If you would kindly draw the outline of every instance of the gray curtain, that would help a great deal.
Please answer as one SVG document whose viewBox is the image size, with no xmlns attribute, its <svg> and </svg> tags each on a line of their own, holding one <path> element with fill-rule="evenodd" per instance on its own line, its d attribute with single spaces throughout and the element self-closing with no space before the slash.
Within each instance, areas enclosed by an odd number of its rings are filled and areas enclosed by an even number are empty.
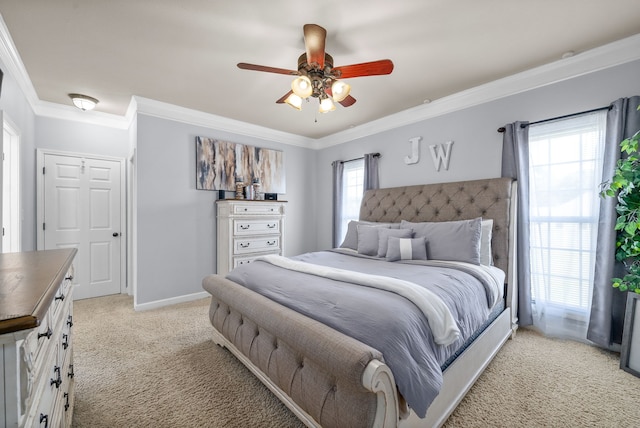
<svg viewBox="0 0 640 428">
<path fill-rule="evenodd" d="M 524 326 L 533 324 L 530 278 L 529 223 L 529 155 L 528 122 L 515 122 L 506 125 L 503 137 L 502 164 L 502 177 L 509 177 L 517 180 L 518 201 L 517 250 L 518 255 L 517 262 L 518 290 L 518 314 L 519 324 Z"/>
<path fill-rule="evenodd" d="M 379 153 L 370 153 L 364 155 L 364 173 L 363 190 L 378 189 L 379 187 L 378 169 L 378 165 Z"/>
<path fill-rule="evenodd" d="M 603 347 L 617 350 L 621 341 L 626 295 L 611 286 L 611 278 L 623 276 L 624 272 L 622 264 L 614 261 L 616 234 L 614 228 L 616 220 L 615 198 L 605 198 L 601 201 L 599 220 L 592 302 L 587 339 Z M 640 112 L 636 111 L 640 104 L 640 95 L 628 98 L 621 98 L 611 104 L 607 117 L 603 172 L 603 181 L 613 177 L 617 162 L 621 155 L 619 145 L 623 139 L 630 137 L 640 129 Z"/>
<path fill-rule="evenodd" d="M 333 235 L 332 244 L 333 248 L 338 247 L 341 243 L 340 229 L 343 197 L 342 193 L 343 185 L 343 169 L 344 171 L 343 161 L 337 160 L 332 163 L 333 179 Z"/>
</svg>

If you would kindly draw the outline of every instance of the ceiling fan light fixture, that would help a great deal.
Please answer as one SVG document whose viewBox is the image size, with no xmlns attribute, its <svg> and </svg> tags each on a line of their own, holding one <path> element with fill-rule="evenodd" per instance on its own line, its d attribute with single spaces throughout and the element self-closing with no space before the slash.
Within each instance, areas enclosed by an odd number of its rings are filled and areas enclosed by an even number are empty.
<svg viewBox="0 0 640 428">
<path fill-rule="evenodd" d="M 302 110 L 302 98 L 295 94 L 296 93 L 291 93 L 284 101 L 285 103 L 298 110 Z"/>
<path fill-rule="evenodd" d="M 335 106 L 333 102 L 330 97 L 325 97 L 320 100 L 319 111 L 321 113 L 326 113 L 335 110 Z"/>
<path fill-rule="evenodd" d="M 99 101 L 96 99 L 87 95 L 71 93 L 69 96 L 76 107 L 84 111 L 93 110 Z"/>
<path fill-rule="evenodd" d="M 312 95 L 313 91 L 312 83 L 309 77 L 303 75 L 298 77 L 292 82 L 291 87 L 294 94 L 301 98 L 307 98 Z"/>
<path fill-rule="evenodd" d="M 332 97 L 335 102 L 340 102 L 344 100 L 350 93 L 351 86 L 339 80 L 335 80 L 331 87 Z"/>
</svg>

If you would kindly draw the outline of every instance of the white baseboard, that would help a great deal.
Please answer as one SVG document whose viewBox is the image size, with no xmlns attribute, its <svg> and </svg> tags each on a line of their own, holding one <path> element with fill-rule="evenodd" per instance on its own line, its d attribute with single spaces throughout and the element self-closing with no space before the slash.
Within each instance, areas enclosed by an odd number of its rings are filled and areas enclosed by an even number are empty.
<svg viewBox="0 0 640 428">
<path fill-rule="evenodd" d="M 134 311 L 140 311 L 151 310 L 180 303 L 189 302 L 195 300 L 202 299 L 210 296 L 210 294 L 205 291 L 200 292 L 166 299 L 158 300 L 142 304 L 134 303 Z"/>
</svg>

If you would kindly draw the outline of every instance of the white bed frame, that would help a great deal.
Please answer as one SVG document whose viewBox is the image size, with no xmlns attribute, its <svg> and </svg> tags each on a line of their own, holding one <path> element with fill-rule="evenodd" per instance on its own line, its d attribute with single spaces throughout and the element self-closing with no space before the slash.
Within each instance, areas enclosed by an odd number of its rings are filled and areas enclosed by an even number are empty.
<svg viewBox="0 0 640 428">
<path fill-rule="evenodd" d="M 405 428 L 414 427 L 429 428 L 442 426 L 484 370 L 508 339 L 515 336 L 517 328 L 517 296 L 516 247 L 517 214 L 516 181 L 512 185 L 512 195 L 510 207 L 508 262 L 508 271 L 506 275 L 506 308 L 478 337 L 470 346 L 465 349 L 443 373 L 443 385 L 439 394 L 428 410 L 425 418 L 421 419 L 412 411 L 405 404 L 399 397 L 392 372 L 387 365 L 378 360 L 372 360 L 366 368 L 362 380 L 362 385 L 368 390 L 377 394 L 378 405 L 373 427 L 398 427 Z M 301 408 L 264 373 L 218 331 L 214 329 L 213 338 L 214 342 L 230 350 L 263 383 L 308 427 L 321 427 L 307 412 Z"/>
</svg>

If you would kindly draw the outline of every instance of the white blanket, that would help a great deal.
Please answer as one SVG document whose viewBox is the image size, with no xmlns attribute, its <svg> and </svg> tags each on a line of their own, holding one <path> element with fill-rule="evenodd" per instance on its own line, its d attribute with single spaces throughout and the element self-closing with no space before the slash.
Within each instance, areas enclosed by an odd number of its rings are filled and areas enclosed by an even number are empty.
<svg viewBox="0 0 640 428">
<path fill-rule="evenodd" d="M 307 263 L 289 259 L 285 257 L 276 255 L 266 255 L 257 259 L 286 269 L 328 278 L 340 281 L 349 282 L 393 292 L 408 299 L 422 311 L 428 322 L 436 343 L 442 345 L 448 345 L 460 338 L 460 332 L 449 309 L 440 298 L 430 291 L 414 283 L 394 278 L 362 273 Z"/>
</svg>

